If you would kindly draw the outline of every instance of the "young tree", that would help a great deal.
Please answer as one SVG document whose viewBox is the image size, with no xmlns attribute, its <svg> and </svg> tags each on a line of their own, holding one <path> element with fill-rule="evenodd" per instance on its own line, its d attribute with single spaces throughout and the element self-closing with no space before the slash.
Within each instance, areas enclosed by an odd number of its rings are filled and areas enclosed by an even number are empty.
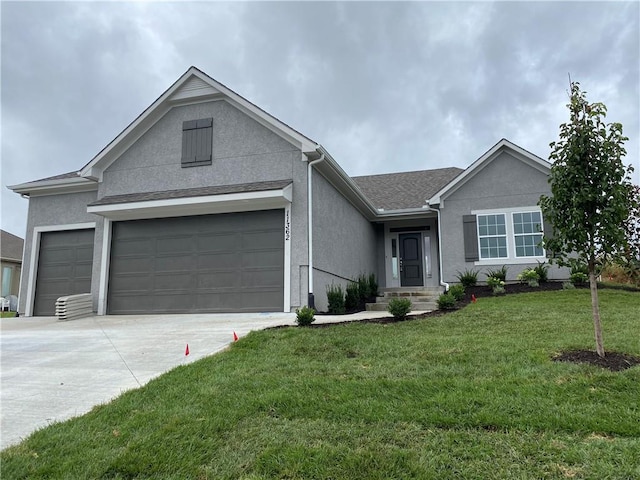
<svg viewBox="0 0 640 480">
<path fill-rule="evenodd" d="M 596 351 L 601 358 L 605 356 L 600 318 L 596 277 L 598 265 L 609 257 L 623 255 L 628 245 L 627 223 L 633 204 L 633 186 L 629 175 L 633 169 L 624 165 L 622 159 L 626 153 L 623 145 L 628 138 L 623 136 L 621 123 L 604 123 L 607 109 L 603 103 L 588 103 L 585 92 L 580 91 L 579 82 L 571 82 L 570 87 L 570 121 L 560 126 L 560 139 L 550 144 L 552 151 L 549 157 L 553 163 L 550 176 L 551 196 L 542 196 L 539 203 L 544 217 L 553 227 L 553 238 L 545 238 L 545 247 L 553 252 L 555 262 L 561 265 L 569 265 L 570 256 L 576 256 L 588 266 L 596 346 Z"/>
</svg>

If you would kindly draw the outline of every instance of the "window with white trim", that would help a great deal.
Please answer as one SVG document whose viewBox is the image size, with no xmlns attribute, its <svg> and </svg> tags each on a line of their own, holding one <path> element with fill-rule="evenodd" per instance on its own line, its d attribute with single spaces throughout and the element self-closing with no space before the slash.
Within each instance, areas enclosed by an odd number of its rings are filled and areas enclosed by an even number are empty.
<svg viewBox="0 0 640 480">
<path fill-rule="evenodd" d="M 522 212 L 518 213 L 513 213 L 513 222 L 515 250 L 516 257 L 539 257 L 544 256 L 544 249 L 540 246 L 543 236 L 542 218 L 540 212 Z"/>
<path fill-rule="evenodd" d="M 506 227 L 505 214 L 493 214 L 489 215 L 477 215 L 478 229 L 478 235 L 480 247 L 480 259 L 504 258 L 508 258 Z"/>
<path fill-rule="evenodd" d="M 544 259 L 547 254 L 541 245 L 544 234 L 543 219 L 539 208 L 533 207 L 506 208 L 498 210 L 482 210 L 472 211 L 470 215 L 463 215 L 463 231 L 465 255 L 465 261 L 471 261 L 489 264 L 500 262 L 505 263 L 526 263 Z"/>
</svg>

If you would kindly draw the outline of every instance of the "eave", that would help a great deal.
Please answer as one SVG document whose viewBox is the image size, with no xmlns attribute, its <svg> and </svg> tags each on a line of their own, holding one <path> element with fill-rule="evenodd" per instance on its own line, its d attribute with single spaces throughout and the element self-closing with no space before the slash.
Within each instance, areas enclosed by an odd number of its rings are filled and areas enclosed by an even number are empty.
<svg viewBox="0 0 640 480">
<path fill-rule="evenodd" d="M 94 181 L 90 179 L 81 177 L 69 178 L 31 182 L 9 186 L 6 187 L 20 195 L 35 196 L 75 193 L 93 191 L 98 190 L 98 184 Z"/>
</svg>

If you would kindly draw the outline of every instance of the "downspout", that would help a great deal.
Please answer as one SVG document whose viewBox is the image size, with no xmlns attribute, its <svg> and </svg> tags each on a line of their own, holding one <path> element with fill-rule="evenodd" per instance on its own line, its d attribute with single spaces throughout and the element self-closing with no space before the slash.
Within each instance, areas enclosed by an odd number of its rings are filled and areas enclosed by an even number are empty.
<svg viewBox="0 0 640 480">
<path fill-rule="evenodd" d="M 437 213 L 438 226 L 438 240 L 439 274 L 439 282 L 441 286 L 445 287 L 445 292 L 447 292 L 450 287 L 448 283 L 444 282 L 443 277 L 443 271 L 442 264 L 443 266 L 442 257 L 442 243 L 441 230 L 442 232 L 441 223 L 441 212 L 439 208 L 435 209 L 429 206 L 428 205 L 428 209 Z"/>
<path fill-rule="evenodd" d="M 325 160 L 325 155 L 323 152 L 318 159 L 308 162 L 308 172 L 307 176 L 308 184 L 307 186 L 308 194 L 307 202 L 308 206 L 308 300 L 307 305 L 311 308 L 315 308 L 315 304 L 313 288 L 313 232 L 312 187 L 312 172 L 313 170 L 312 166 Z"/>
</svg>

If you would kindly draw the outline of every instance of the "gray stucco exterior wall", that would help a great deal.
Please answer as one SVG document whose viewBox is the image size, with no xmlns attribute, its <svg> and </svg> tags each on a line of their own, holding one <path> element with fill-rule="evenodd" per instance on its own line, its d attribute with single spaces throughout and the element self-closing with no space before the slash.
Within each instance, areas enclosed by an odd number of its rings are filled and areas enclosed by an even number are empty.
<svg viewBox="0 0 640 480">
<path fill-rule="evenodd" d="M 506 264 L 508 268 L 507 280 L 514 280 L 523 269 L 537 265 L 536 260 L 529 263 L 511 263 L 504 259 L 495 259 L 495 263 L 465 261 L 462 217 L 476 210 L 488 210 L 521 207 L 535 207 L 542 194 L 550 195 L 550 190 L 546 174 L 508 153 L 503 151 L 460 187 L 449 195 L 443 198 L 444 202 L 441 206 L 442 252 L 444 282 L 457 283 L 457 273 L 468 269 L 475 269 L 484 272 L 488 269 L 498 268 Z M 568 275 L 567 270 L 553 266 L 549 271 L 549 279 L 566 279 Z M 487 277 L 481 273 L 478 278 L 482 281 Z"/>
<path fill-rule="evenodd" d="M 71 225 L 93 222 L 95 226 L 94 264 L 92 274 L 92 292 L 94 299 L 94 311 L 97 307 L 97 300 L 99 285 L 99 276 L 100 260 L 102 252 L 102 236 L 103 218 L 87 213 L 87 204 L 96 200 L 96 191 L 55 195 L 37 196 L 29 198 L 29 204 L 23 264 L 23 272 L 20 285 L 19 312 L 24 315 L 26 307 L 29 280 L 31 276 L 33 243 L 34 239 L 34 228 L 39 227 L 51 227 L 51 230 L 66 230 Z"/>
<path fill-rule="evenodd" d="M 198 104 L 174 107 L 112 164 L 105 170 L 99 192 L 99 197 L 131 193 L 147 192 L 287 179 L 300 179 L 301 172 L 295 171 L 301 159 L 301 152 L 289 143 L 252 119 L 225 101 L 214 101 Z M 182 122 L 202 118 L 213 118 L 213 130 L 212 165 L 185 168 L 181 167 L 182 141 Z"/>
<path fill-rule="evenodd" d="M 333 282 L 342 285 L 362 274 L 378 273 L 378 264 L 377 266 L 379 230 L 370 222 L 318 172 L 313 171 L 313 237 L 314 291 L 316 308 L 320 311 L 326 311 L 327 307 L 326 287 Z"/>
</svg>

